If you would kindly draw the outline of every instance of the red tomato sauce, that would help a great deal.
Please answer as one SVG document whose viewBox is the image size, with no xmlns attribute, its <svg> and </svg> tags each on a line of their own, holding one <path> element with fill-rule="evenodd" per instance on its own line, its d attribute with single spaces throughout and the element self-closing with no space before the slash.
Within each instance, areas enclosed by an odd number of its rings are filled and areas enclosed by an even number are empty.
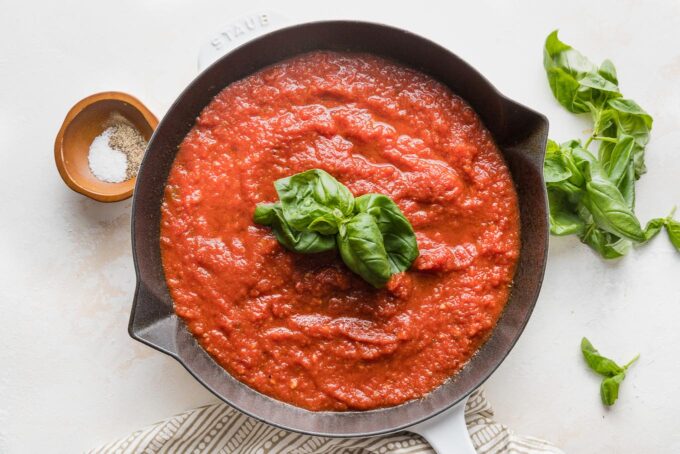
<svg viewBox="0 0 680 454">
<path fill-rule="evenodd" d="M 162 209 L 161 248 L 165 276 L 178 314 L 205 350 L 233 376 L 265 395 L 311 410 L 363 410 L 396 405 L 425 395 L 460 370 L 489 336 L 508 299 L 520 245 L 517 198 L 511 177 L 499 150 L 473 109 L 441 84 L 417 71 L 371 55 L 315 52 L 276 64 L 224 88 L 203 111 L 181 145 L 167 181 Z M 346 268 L 336 252 L 305 255 L 289 252 L 279 245 L 268 227 L 255 225 L 251 219 L 257 203 L 277 201 L 274 180 L 313 168 L 324 169 L 348 187 L 356 197 L 373 191 L 391 196 L 415 228 L 421 254 L 409 271 L 393 276 L 385 289 L 376 290 Z"/>
</svg>

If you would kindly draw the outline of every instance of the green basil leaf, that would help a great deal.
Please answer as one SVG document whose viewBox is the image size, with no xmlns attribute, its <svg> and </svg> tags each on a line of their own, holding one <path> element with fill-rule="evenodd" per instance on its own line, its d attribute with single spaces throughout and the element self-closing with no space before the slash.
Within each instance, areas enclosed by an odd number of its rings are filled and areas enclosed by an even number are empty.
<svg viewBox="0 0 680 454">
<path fill-rule="evenodd" d="M 407 270 L 418 256 L 419 252 L 415 234 L 411 225 L 399 208 L 389 197 L 379 194 L 367 194 L 356 198 L 355 203 L 355 211 L 369 214 L 374 218 L 381 233 L 392 273 L 398 273 Z"/>
<path fill-rule="evenodd" d="M 600 392 L 602 401 L 604 405 L 610 406 L 614 404 L 618 398 L 620 385 L 623 381 L 625 377 L 625 373 L 621 371 L 621 373 L 603 380 L 600 387 Z"/>
<path fill-rule="evenodd" d="M 606 231 L 632 240 L 638 242 L 645 242 L 644 234 L 637 218 L 627 205 L 620 192 L 612 183 L 606 180 L 595 180 L 587 184 L 586 188 L 587 194 L 583 201 L 584 205 L 588 208 L 599 227 Z"/>
<path fill-rule="evenodd" d="M 553 141 L 549 140 L 546 152 L 546 156 L 544 162 L 544 178 L 547 183 L 554 183 L 566 180 L 567 179 L 572 176 L 572 172 L 567 168 L 562 156 L 561 150 L 559 145 Z"/>
<path fill-rule="evenodd" d="M 667 220 L 666 218 L 656 218 L 649 221 L 648 222 L 644 230 L 645 242 L 649 241 L 657 235 L 666 224 Z"/>
<path fill-rule="evenodd" d="M 564 236 L 562 235 L 578 234 L 582 232 L 585 226 L 583 219 L 575 211 L 574 207 L 567 199 L 566 194 L 554 187 L 548 187 L 549 211 L 550 231 L 553 235 Z"/>
<path fill-rule="evenodd" d="M 584 205 L 588 208 L 599 227 L 606 231 L 632 240 L 638 242 L 645 242 L 644 234 L 637 218 L 627 204 L 619 190 L 615 185 L 607 180 L 599 179 L 587 183 L 586 188 L 587 194 L 583 201 Z"/>
<path fill-rule="evenodd" d="M 616 70 L 613 64 L 610 60 L 606 59 L 600 66 L 598 73 L 603 77 L 612 83 L 618 86 L 618 81 L 617 74 Z"/>
<path fill-rule="evenodd" d="M 680 221 L 674 220 L 673 216 L 675 209 L 673 211 L 666 219 L 665 225 L 670 240 L 674 247 L 680 252 Z"/>
<path fill-rule="evenodd" d="M 579 90 L 584 91 L 584 87 L 585 87 L 604 92 L 608 92 L 615 96 L 620 95 L 619 90 L 617 85 L 609 81 L 598 73 L 586 73 L 579 81 L 581 86 Z"/>
<path fill-rule="evenodd" d="M 612 62 L 606 61 L 600 69 L 575 49 L 559 40 L 556 30 L 547 37 L 544 48 L 544 65 L 551 89 L 555 97 L 565 108 L 574 113 L 583 113 L 595 110 L 604 104 L 608 98 L 621 97 L 616 82 L 616 74 Z"/>
<path fill-rule="evenodd" d="M 633 151 L 635 143 L 634 137 L 626 134 L 620 136 L 618 141 L 612 150 L 608 160 L 606 161 L 601 161 L 603 166 L 608 172 L 609 179 L 618 186 L 623 178 L 626 176 L 633 155 Z"/>
<path fill-rule="evenodd" d="M 337 238 L 337 242 L 342 259 L 348 267 L 376 288 L 381 288 L 386 284 L 392 273 L 383 241 L 383 236 L 374 217 L 367 213 L 358 213 L 348 222 L 341 225 Z"/>
<path fill-rule="evenodd" d="M 603 356 L 599 352 L 587 338 L 583 337 L 581 343 L 581 350 L 585 360 L 591 370 L 605 377 L 612 377 L 624 372 L 624 368 L 620 366 L 610 359 Z"/>
<path fill-rule="evenodd" d="M 615 115 L 614 110 L 605 105 L 599 109 L 592 112 L 593 116 L 593 136 L 603 136 L 607 137 L 607 131 L 613 131 L 609 128 L 615 127 L 614 117 Z M 609 142 L 601 142 L 600 147 L 604 146 L 607 144 L 614 145 Z M 601 155 L 599 159 L 603 159 Z"/>
<path fill-rule="evenodd" d="M 260 204 L 256 207 L 254 215 L 254 222 L 258 224 L 271 226 L 274 234 L 279 242 L 286 248 L 292 251 L 302 253 L 315 253 L 333 250 L 336 246 L 334 237 L 310 231 L 306 232 L 301 232 L 293 230 L 283 217 L 282 209 L 280 203 L 274 204 Z"/>
<path fill-rule="evenodd" d="M 590 369 L 602 376 L 605 377 L 601 383 L 600 391 L 602 402 L 606 405 L 613 405 L 618 397 L 620 384 L 624 381 L 626 371 L 639 357 L 639 355 L 635 356 L 630 362 L 623 366 L 620 366 L 612 360 L 601 355 L 595 347 L 584 337 L 581 342 L 581 351 Z"/>
<path fill-rule="evenodd" d="M 633 151 L 633 160 L 635 163 L 635 174 L 637 179 L 646 172 L 644 160 L 644 150 L 649 141 L 650 133 L 652 128 L 653 120 L 651 116 L 647 113 L 636 103 L 629 99 L 620 98 L 616 99 L 609 99 L 607 104 L 611 109 L 611 113 L 614 124 L 604 131 L 603 135 L 610 137 L 620 137 L 624 135 L 634 136 L 635 144 Z"/>
<path fill-rule="evenodd" d="M 630 240 L 622 238 L 601 229 L 594 224 L 589 223 L 585 225 L 584 233 L 580 235 L 581 241 L 589 246 L 604 258 L 609 260 L 619 258 L 625 255 L 629 252 L 631 245 Z"/>
<path fill-rule="evenodd" d="M 616 235 L 630 239 L 637 242 L 645 242 L 644 234 L 637 218 L 627 203 L 617 186 L 606 177 L 597 159 L 587 151 L 580 149 L 575 149 L 573 155 L 577 160 L 577 165 L 582 166 L 587 177 L 586 194 L 581 201 L 592 215 L 595 222 L 600 228 Z"/>
<path fill-rule="evenodd" d="M 257 205 L 255 210 L 253 219 L 255 223 L 263 225 L 273 225 L 276 216 L 275 209 L 278 204 L 262 203 Z"/>
<path fill-rule="evenodd" d="M 618 188 L 622 195 L 628 207 L 633 211 L 635 207 L 635 171 L 633 162 L 629 162 L 629 164 L 625 174 L 621 179 L 618 184 Z"/>
<path fill-rule="evenodd" d="M 352 215 L 354 204 L 354 199 L 349 189 L 340 183 L 325 171 L 317 168 L 275 181 L 275 187 L 279 196 L 284 217 L 289 225 L 297 231 L 315 231 L 325 235 L 332 235 L 336 233 L 341 222 Z"/>
</svg>

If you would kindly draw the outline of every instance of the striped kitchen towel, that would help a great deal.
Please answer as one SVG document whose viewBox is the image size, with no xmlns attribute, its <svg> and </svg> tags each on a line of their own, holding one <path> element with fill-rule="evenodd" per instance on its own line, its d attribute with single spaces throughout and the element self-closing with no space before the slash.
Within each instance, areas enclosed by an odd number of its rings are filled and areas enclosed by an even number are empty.
<svg viewBox="0 0 680 454">
<path fill-rule="evenodd" d="M 436 454 L 421 436 L 406 431 L 384 436 L 362 439 L 345 439 L 314 437 L 285 431 L 259 422 L 222 403 L 216 403 L 182 413 L 135 432 L 128 437 L 89 451 L 93 454 L 220 453 L 237 454 L 379 454 Z M 547 442 L 535 438 L 519 436 L 507 427 L 494 421 L 492 409 L 481 390 L 476 390 L 466 404 L 466 421 L 471 438 L 478 454 L 526 454 L 549 453 L 558 454 L 563 452 Z"/>
</svg>

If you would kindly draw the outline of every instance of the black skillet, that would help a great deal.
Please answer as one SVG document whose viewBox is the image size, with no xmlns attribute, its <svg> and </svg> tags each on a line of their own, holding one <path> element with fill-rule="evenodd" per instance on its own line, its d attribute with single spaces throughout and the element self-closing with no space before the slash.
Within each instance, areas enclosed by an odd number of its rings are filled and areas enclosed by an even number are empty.
<svg viewBox="0 0 680 454">
<path fill-rule="evenodd" d="M 373 436 L 409 428 L 422 433 L 441 453 L 456 449 L 469 451 L 471 446 L 464 428 L 462 405 L 469 394 L 485 381 L 507 356 L 526 325 L 539 294 L 546 261 L 548 238 L 547 206 L 542 171 L 548 124 L 544 116 L 503 96 L 482 75 L 450 51 L 424 38 L 400 29 L 378 24 L 349 21 L 327 21 L 290 26 L 262 36 L 241 46 L 222 57 L 200 74 L 179 96 L 160 123 L 151 140 L 138 175 L 134 196 L 132 220 L 132 239 L 137 285 L 128 332 L 133 338 L 175 358 L 200 382 L 221 399 L 244 413 L 275 426 L 303 433 L 339 437 Z M 369 52 L 395 60 L 431 75 L 467 101 L 478 113 L 498 144 L 511 171 L 519 198 L 521 221 L 521 251 L 510 300 L 490 339 L 456 376 L 423 398 L 394 407 L 361 412 L 311 412 L 262 395 L 233 378 L 202 349 L 173 311 L 173 304 L 164 279 L 159 247 L 160 209 L 165 181 L 179 145 L 201 111 L 224 87 L 266 66 L 300 53 L 319 49 L 345 51 Z M 429 419 L 441 413 L 439 418 Z"/>
</svg>

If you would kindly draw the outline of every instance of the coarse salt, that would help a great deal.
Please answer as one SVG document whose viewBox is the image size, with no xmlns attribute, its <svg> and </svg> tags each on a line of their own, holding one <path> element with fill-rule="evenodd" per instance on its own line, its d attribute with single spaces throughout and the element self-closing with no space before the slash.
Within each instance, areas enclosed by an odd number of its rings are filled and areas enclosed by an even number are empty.
<svg viewBox="0 0 680 454">
<path fill-rule="evenodd" d="M 122 152 L 113 148 L 109 145 L 110 137 L 114 129 L 113 127 L 109 127 L 93 140 L 89 150 L 88 161 L 90 169 L 96 178 L 105 182 L 116 183 L 127 180 L 127 169 L 128 165 L 126 155 Z"/>
</svg>

